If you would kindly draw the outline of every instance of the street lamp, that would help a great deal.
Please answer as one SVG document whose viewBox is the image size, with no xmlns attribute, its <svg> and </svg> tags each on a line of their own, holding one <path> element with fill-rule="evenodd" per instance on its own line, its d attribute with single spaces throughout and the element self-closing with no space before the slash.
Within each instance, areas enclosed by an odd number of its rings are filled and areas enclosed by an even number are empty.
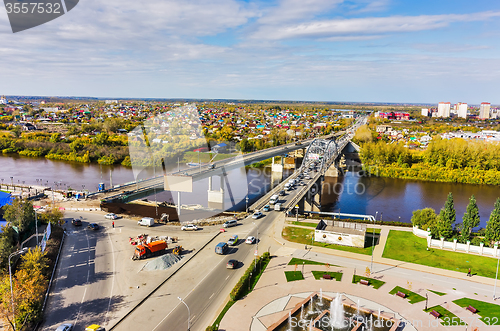
<svg viewBox="0 0 500 331">
<path fill-rule="evenodd" d="M 246 200 L 246 211 L 248 214 L 248 202 L 249 200 L 248 195 L 247 193 Z"/>
<path fill-rule="evenodd" d="M 183 301 L 181 297 L 178 297 L 178 298 L 186 307 L 188 311 L 188 329 L 186 330 L 190 331 L 190 310 L 187 304 Z"/>
<path fill-rule="evenodd" d="M 378 215 L 378 211 L 376 211 L 376 215 L 374 220 L 373 223 L 372 240 L 372 245 L 371 260 L 371 264 L 370 271 L 372 274 L 373 270 L 373 260 L 374 242 L 375 232 L 375 228 L 374 228 L 377 215 Z"/>
<path fill-rule="evenodd" d="M 14 297 L 12 283 L 11 263 L 10 262 L 11 257 L 16 255 L 25 253 L 28 249 L 29 248 L 24 248 L 20 250 L 13 253 L 9 255 L 8 261 L 9 269 L 10 284 L 11 296 L 12 310 L 13 316 L 13 320 L 14 330 L 16 329 L 15 320 L 15 314 Z"/>
<path fill-rule="evenodd" d="M 11 181 L 11 185 L 13 186 L 13 177 L 12 176 L 10 177 Z"/>
<path fill-rule="evenodd" d="M 498 275 L 499 266 L 500 258 L 497 257 L 497 266 L 495 280 L 494 290 L 493 295 L 493 299 L 496 300 L 496 290 Z M 497 246 L 497 244 L 494 245 Z"/>
</svg>

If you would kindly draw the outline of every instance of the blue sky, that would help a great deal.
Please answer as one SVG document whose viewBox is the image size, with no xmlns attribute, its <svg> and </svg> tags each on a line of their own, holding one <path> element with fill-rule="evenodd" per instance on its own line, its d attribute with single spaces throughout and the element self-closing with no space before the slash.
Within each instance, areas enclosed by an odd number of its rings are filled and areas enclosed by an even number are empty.
<svg viewBox="0 0 500 331">
<path fill-rule="evenodd" d="M 398 0 L 290 0 L 268 1 L 202 0 L 193 1 L 179 0 L 151 1 L 113 0 L 104 1 L 84 0 L 68 14 L 41 26 L 12 35 L 5 10 L 0 8 L 0 94 L 15 95 L 62 95 L 108 97 L 207 98 L 372 102 L 409 102 L 436 103 L 440 101 L 479 103 L 484 101 L 500 104 L 498 89 L 500 78 L 500 5 L 497 1 L 433 0 L 406 1 Z"/>
</svg>

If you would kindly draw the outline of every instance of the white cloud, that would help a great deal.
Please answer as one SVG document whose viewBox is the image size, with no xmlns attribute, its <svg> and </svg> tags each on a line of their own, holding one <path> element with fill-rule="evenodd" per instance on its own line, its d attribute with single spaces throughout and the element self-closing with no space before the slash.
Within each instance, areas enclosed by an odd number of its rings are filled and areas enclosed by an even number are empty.
<svg viewBox="0 0 500 331">
<path fill-rule="evenodd" d="M 455 22 L 480 21 L 500 16 L 500 12 L 483 12 L 474 14 L 458 15 L 453 14 L 445 15 L 398 16 L 343 19 L 336 19 L 316 21 L 304 23 L 275 26 L 264 26 L 257 31 L 253 36 L 254 38 L 279 40 L 297 38 L 325 38 L 338 36 L 359 35 L 368 35 L 384 33 L 409 32 L 428 30 L 436 29 L 446 27 Z"/>
</svg>

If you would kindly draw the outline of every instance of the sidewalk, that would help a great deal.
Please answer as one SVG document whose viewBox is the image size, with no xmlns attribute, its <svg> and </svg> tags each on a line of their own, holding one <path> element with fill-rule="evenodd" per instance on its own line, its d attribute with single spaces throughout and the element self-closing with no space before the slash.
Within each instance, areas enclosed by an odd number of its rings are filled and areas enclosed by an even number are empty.
<svg viewBox="0 0 500 331">
<path fill-rule="evenodd" d="M 423 311 L 425 307 L 425 300 L 411 305 L 407 300 L 388 294 L 396 286 L 405 287 L 402 280 L 394 277 L 382 276 L 381 280 L 385 282 L 379 289 L 359 284 L 352 284 L 353 269 L 340 267 L 327 267 L 323 265 L 310 265 L 300 266 L 288 265 L 290 258 L 286 256 L 273 258 L 253 292 L 230 308 L 219 326 L 219 330 L 232 331 L 248 330 L 255 331 L 263 331 L 286 315 L 300 302 L 314 292 L 322 292 L 325 297 L 333 298 L 338 293 L 342 293 L 344 303 L 350 303 L 375 312 L 379 310 L 384 317 L 401 319 L 407 323 L 404 331 L 449 330 L 457 330 L 456 327 L 447 327 L 442 325 L 430 315 Z M 448 293 L 441 297 L 427 291 L 430 285 L 416 282 L 410 285 L 412 291 L 424 296 L 428 293 L 429 297 L 428 307 L 440 305 L 462 318 L 470 325 L 485 325 L 462 308 L 452 303 L 453 300 L 463 297 L 462 293 Z M 343 276 L 340 282 L 333 280 L 315 279 L 312 274 L 312 270 L 342 272 Z M 303 271 L 304 280 L 286 282 L 284 271 Z M 433 290 L 446 291 L 442 287 L 432 286 Z"/>
<path fill-rule="evenodd" d="M 417 271 L 459 279 L 466 280 L 482 284 L 494 286 L 495 282 L 495 279 L 480 276 L 468 277 L 465 273 L 431 267 L 413 263 L 389 259 L 382 257 L 388 235 L 390 230 L 411 231 L 411 229 L 391 226 L 374 226 L 377 228 L 381 228 L 379 243 L 375 247 L 373 255 L 373 262 L 375 263 Z M 338 256 L 365 261 L 371 261 L 371 256 L 315 246 L 308 246 L 312 252 Z M 285 219 L 283 215 L 276 225 L 274 235 L 275 240 L 282 245 L 290 248 L 303 249 L 304 245 L 285 240 L 282 236 L 282 231 L 286 221 L 291 221 L 292 218 Z"/>
</svg>

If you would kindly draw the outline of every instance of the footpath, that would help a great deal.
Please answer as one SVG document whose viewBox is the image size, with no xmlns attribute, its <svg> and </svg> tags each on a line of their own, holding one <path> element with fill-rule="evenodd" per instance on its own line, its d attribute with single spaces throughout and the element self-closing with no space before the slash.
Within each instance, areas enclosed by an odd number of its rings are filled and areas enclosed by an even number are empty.
<svg viewBox="0 0 500 331">
<path fill-rule="evenodd" d="M 385 283 L 379 288 L 352 283 L 353 275 L 364 274 L 364 269 L 356 271 L 357 268 L 335 265 L 342 258 L 364 261 L 363 265 L 370 261 L 372 256 L 313 246 L 305 250 L 304 245 L 285 240 L 281 233 L 288 220 L 283 216 L 278 219 L 273 227 L 274 233 L 270 234 L 278 245 L 273 258 L 252 293 L 232 306 L 222 320 L 218 330 L 240 330 L 263 331 L 282 318 L 286 318 L 295 305 L 314 292 L 321 292 L 327 297 L 333 297 L 338 293 L 342 293 L 344 303 L 351 303 L 374 312 L 380 311 L 384 317 L 401 319 L 405 324 L 404 331 L 445 330 L 461 330 L 466 326 L 454 326 L 440 319 L 436 319 L 428 313 L 424 312 L 425 307 L 441 306 L 466 323 L 469 330 L 480 329 L 495 329 L 499 326 L 488 326 L 479 320 L 480 316 L 472 313 L 454 303 L 452 301 L 466 297 L 497 304 L 490 296 L 475 296 L 470 288 L 451 289 L 451 285 L 432 284 L 426 279 L 409 279 L 392 274 L 382 273 L 372 273 L 371 277 Z M 387 226 L 377 226 L 381 229 L 379 243 L 374 249 L 373 263 L 388 265 L 392 268 L 401 268 L 489 285 L 493 285 L 494 281 L 488 278 L 476 276 L 471 278 L 461 273 L 383 258 L 383 252 L 390 229 L 411 231 L 411 229 Z M 422 301 L 411 304 L 408 300 L 388 293 L 397 286 L 408 289 L 424 298 Z M 327 261 L 330 265 L 288 265 L 291 257 L 303 257 L 307 259 L 317 259 L 323 262 Z M 338 272 L 342 274 L 340 281 L 315 278 L 312 271 L 331 272 Z M 301 271 L 305 279 L 288 282 L 284 271 Z"/>
<path fill-rule="evenodd" d="M 465 273 L 448 270 L 407 262 L 385 258 L 383 256 L 384 250 L 390 230 L 406 231 L 411 232 L 410 228 L 391 226 L 374 225 L 376 226 L 369 226 L 381 229 L 379 243 L 375 246 L 373 254 L 373 262 L 379 264 L 417 271 L 459 279 L 465 280 L 477 283 L 494 286 L 495 284 L 495 279 L 479 276 L 468 277 Z M 371 256 L 333 249 L 314 246 L 308 246 L 309 251 L 365 261 L 371 261 Z M 293 221 L 296 219 L 283 217 L 276 221 L 280 223 L 275 226 L 274 239 L 280 244 L 289 248 L 303 249 L 305 245 L 288 241 L 282 237 L 282 229 L 287 225 L 286 221 Z M 309 227 L 308 229 L 313 229 Z"/>
</svg>

